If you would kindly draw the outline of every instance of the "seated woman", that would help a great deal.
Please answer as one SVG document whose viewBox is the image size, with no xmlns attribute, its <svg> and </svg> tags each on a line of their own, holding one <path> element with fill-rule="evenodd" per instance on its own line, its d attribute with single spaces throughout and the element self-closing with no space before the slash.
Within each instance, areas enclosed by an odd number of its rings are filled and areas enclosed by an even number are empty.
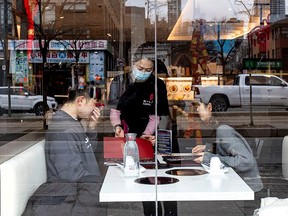
<svg viewBox="0 0 288 216">
<path fill-rule="evenodd" d="M 220 125 L 215 121 L 211 121 L 212 113 L 212 105 L 210 102 L 207 106 L 203 103 L 199 103 L 197 110 L 199 116 L 202 121 L 207 123 L 211 122 L 214 126 L 216 131 L 216 148 L 213 152 L 213 145 L 206 143 L 206 145 L 196 145 L 191 151 L 200 157 L 195 158 L 195 162 L 200 163 L 209 163 L 212 157 L 218 157 L 224 165 L 231 167 L 236 171 L 239 175 L 251 188 L 255 192 L 259 191 L 263 189 L 263 184 L 260 177 L 258 168 L 257 163 L 253 155 L 253 151 L 245 139 L 233 128 L 227 125 Z"/>
</svg>

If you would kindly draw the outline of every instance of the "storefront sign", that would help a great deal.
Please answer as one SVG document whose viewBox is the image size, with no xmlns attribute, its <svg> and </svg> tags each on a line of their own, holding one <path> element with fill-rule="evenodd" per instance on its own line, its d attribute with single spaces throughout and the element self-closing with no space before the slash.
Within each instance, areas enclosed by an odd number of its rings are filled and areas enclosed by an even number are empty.
<svg viewBox="0 0 288 216">
<path fill-rule="evenodd" d="M 49 51 L 47 55 L 47 63 L 61 63 L 59 62 L 66 63 L 75 63 L 76 61 L 75 56 L 72 52 L 62 51 Z M 40 51 L 34 51 L 28 54 L 30 55 L 28 56 L 30 64 L 31 63 L 42 63 L 42 55 Z M 77 63 L 89 63 L 89 52 L 85 51 L 82 51 L 80 54 L 79 62 Z"/>
<path fill-rule="evenodd" d="M 117 66 L 124 66 L 125 64 L 125 59 L 123 58 L 117 58 Z"/>
<path fill-rule="evenodd" d="M 63 40 L 55 41 L 57 40 L 53 40 L 51 41 L 50 41 L 48 50 L 79 50 L 77 51 L 86 50 L 107 50 L 108 46 L 108 44 L 107 40 L 79 40 L 75 42 L 76 41 L 70 40 Z M 40 50 L 40 45 L 38 40 L 9 40 L 8 43 L 8 49 L 11 50 Z M 44 40 L 42 43 L 44 44 Z"/>
</svg>

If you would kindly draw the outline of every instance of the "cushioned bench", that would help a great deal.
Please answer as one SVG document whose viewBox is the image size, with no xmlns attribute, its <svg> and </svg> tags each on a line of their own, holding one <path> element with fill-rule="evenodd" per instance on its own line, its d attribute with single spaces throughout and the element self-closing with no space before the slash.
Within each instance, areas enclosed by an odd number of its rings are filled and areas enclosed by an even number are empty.
<svg viewBox="0 0 288 216">
<path fill-rule="evenodd" d="M 47 181 L 46 166 L 45 162 L 44 145 L 45 141 L 42 139 L 26 149 L 18 154 L 14 155 L 0 165 L 1 181 L 1 216 L 20 216 L 23 212 L 26 206 L 28 200 L 40 185 Z M 3 157 L 1 150 L 1 157 Z"/>
</svg>

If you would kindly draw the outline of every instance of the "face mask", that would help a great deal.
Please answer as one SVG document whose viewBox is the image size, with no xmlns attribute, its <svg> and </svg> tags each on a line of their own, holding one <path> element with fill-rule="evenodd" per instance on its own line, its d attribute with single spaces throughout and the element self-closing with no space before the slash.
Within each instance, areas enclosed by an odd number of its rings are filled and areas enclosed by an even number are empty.
<svg viewBox="0 0 288 216">
<path fill-rule="evenodd" d="M 133 68 L 133 72 L 132 72 L 134 77 L 136 81 L 140 82 L 144 82 L 145 81 L 149 78 L 152 72 L 143 72 L 138 69 L 135 67 Z"/>
</svg>

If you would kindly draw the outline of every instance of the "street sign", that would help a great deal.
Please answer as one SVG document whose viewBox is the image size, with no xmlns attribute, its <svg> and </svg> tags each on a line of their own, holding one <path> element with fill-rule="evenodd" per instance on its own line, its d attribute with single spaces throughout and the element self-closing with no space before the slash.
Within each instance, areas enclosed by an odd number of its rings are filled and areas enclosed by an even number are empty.
<svg viewBox="0 0 288 216">
<path fill-rule="evenodd" d="M 6 65 L 2 65 L 2 71 L 6 71 Z"/>
<path fill-rule="evenodd" d="M 117 66 L 124 66 L 125 64 L 125 59 L 123 58 L 117 58 Z"/>
<path fill-rule="evenodd" d="M 282 60 L 278 59 L 266 59 L 250 58 L 247 58 L 243 59 L 243 69 L 253 69 L 251 70 L 260 69 L 283 69 L 283 64 Z"/>
</svg>

